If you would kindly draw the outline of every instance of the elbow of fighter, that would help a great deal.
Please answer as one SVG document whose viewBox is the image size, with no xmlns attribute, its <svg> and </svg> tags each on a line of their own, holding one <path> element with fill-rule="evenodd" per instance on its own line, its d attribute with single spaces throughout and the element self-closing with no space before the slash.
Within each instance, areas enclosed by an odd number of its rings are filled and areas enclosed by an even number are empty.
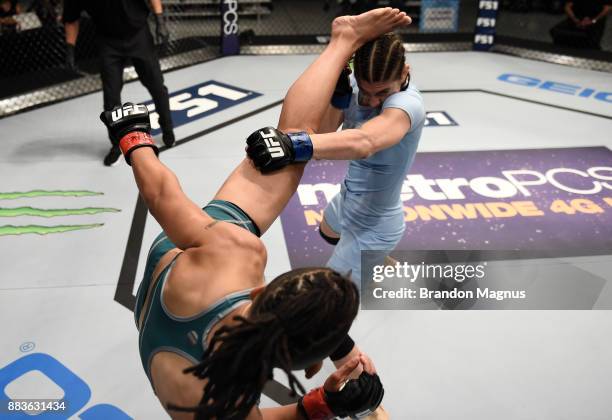
<svg viewBox="0 0 612 420">
<path fill-rule="evenodd" d="M 376 142 L 374 137 L 368 133 L 362 130 L 359 130 L 360 135 L 358 141 L 354 145 L 355 150 L 354 151 L 357 159 L 365 159 L 369 157 L 376 152 Z"/>
</svg>

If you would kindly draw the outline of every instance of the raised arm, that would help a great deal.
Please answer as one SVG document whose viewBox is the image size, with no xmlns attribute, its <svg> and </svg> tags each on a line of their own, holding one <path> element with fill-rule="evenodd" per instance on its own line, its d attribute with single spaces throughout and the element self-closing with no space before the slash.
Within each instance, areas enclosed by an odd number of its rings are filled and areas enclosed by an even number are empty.
<svg viewBox="0 0 612 420">
<path fill-rule="evenodd" d="M 302 397 L 298 403 L 274 408 L 257 409 L 247 420 L 261 419 L 268 420 L 300 420 L 342 418 L 349 417 L 353 418 L 358 412 L 361 418 L 371 419 L 375 417 L 366 417 L 375 413 L 384 396 L 384 389 L 373 363 L 366 355 L 358 354 L 339 366 L 326 380 L 323 386 L 312 390 Z M 359 365 L 362 369 L 362 374 L 357 378 L 352 378 L 351 374 Z"/>
<path fill-rule="evenodd" d="M 114 139 L 118 141 L 128 163 L 132 166 L 134 177 L 141 195 L 151 213 L 159 223 L 172 242 L 182 249 L 200 246 L 200 240 L 204 227 L 214 221 L 193 202 L 184 193 L 175 174 L 162 163 L 156 156 L 157 150 L 149 134 L 150 126 L 148 111 L 145 105 L 124 104 L 124 106 L 102 113 L 101 118 L 109 130 Z"/>
<path fill-rule="evenodd" d="M 305 131 L 311 133 L 319 132 L 323 118 L 328 108 L 339 75 L 354 52 L 364 43 L 396 28 L 410 23 L 410 18 L 397 9 L 385 8 L 371 11 L 358 16 L 344 16 L 333 21 L 331 41 L 324 51 L 305 71 L 292 86 L 285 97 L 278 128 L 286 132 Z M 270 174 L 261 174 L 249 159 L 245 159 L 231 175 L 218 193 L 216 198 L 230 201 L 242 208 L 256 223 L 262 232 L 266 231 L 280 213 L 296 190 L 304 169 L 304 164 L 291 165 Z M 251 137 L 260 137 L 261 143 L 265 145 L 265 135 L 271 131 L 267 129 L 256 131 Z"/>
<path fill-rule="evenodd" d="M 358 129 L 350 129 L 332 133 L 311 135 L 313 147 L 313 158 L 318 159 L 343 160 L 364 159 L 377 152 L 397 144 L 411 128 L 411 120 L 404 111 L 394 108 L 384 109 L 380 115 L 370 120 Z"/>
</svg>

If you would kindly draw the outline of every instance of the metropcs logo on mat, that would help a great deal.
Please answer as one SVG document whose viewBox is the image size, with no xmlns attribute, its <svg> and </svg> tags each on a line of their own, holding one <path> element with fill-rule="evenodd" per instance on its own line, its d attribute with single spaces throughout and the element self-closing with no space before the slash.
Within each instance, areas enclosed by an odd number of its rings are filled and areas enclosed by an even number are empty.
<svg viewBox="0 0 612 420">
<path fill-rule="evenodd" d="M 263 94 L 215 81 L 208 81 L 198 85 L 192 86 L 179 91 L 170 93 L 170 107 L 172 119 L 175 128 L 218 112 L 222 111 L 231 107 L 256 98 Z M 160 133 L 159 116 L 152 101 L 144 103 L 151 112 L 150 116 L 153 136 Z"/>
<path fill-rule="evenodd" d="M 92 395 L 90 387 L 77 375 L 52 356 L 42 353 L 33 353 L 20 358 L 0 369 L 0 418 L 14 420 L 37 420 L 66 419 L 76 414 L 88 404 Z M 33 381 L 37 382 L 52 381 L 58 395 L 44 395 L 44 401 L 51 401 L 50 397 L 54 399 L 55 408 L 50 408 L 38 414 L 12 409 L 18 400 L 20 404 L 26 401 L 19 397 L 25 392 L 24 398 L 32 398 L 32 389 L 22 390 L 16 383 L 21 379 L 29 383 Z M 116 406 L 109 404 L 97 404 L 88 408 L 79 414 L 79 418 L 83 420 L 129 420 L 133 419 Z M 36 406 L 33 400 L 32 405 Z M 37 400 L 40 405 L 41 400 Z"/>
<path fill-rule="evenodd" d="M 612 250 L 612 151 L 604 147 L 553 149 L 418 153 L 412 167 L 404 180 L 401 193 L 406 231 L 397 248 L 403 250 L 471 250 L 547 250 L 556 255 L 590 255 Z M 333 249 L 321 240 L 317 231 L 324 209 L 337 192 L 346 173 L 346 162 L 314 161 L 307 166 L 297 191 L 280 216 L 292 267 L 315 266 L 326 263 Z"/>
</svg>

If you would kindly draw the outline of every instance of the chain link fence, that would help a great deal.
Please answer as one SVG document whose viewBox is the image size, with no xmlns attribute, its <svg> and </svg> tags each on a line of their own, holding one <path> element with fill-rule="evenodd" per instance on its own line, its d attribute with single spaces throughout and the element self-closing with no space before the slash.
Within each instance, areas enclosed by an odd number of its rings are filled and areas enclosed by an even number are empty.
<svg viewBox="0 0 612 420">
<path fill-rule="evenodd" d="M 99 74 L 95 26 L 90 17 L 84 12 L 80 18 L 79 33 L 75 51 L 76 71 L 67 65 L 67 51 L 62 20 L 63 4 L 62 0 L 0 0 L 0 117 L 44 103 L 48 103 L 92 92 L 101 89 Z M 163 4 L 170 37 L 168 44 L 156 46 L 163 71 L 198 63 L 218 56 L 221 30 L 219 0 L 165 0 Z M 137 77 L 129 62 L 124 72 L 124 80 L 129 81 Z M 154 31 L 154 20 L 151 16 L 150 26 Z"/>
<path fill-rule="evenodd" d="M 248 42 L 254 37 L 271 37 L 321 36 L 329 35 L 331 23 L 336 16 L 358 14 L 374 8 L 391 6 L 403 10 L 413 18 L 413 24 L 400 32 L 407 33 L 427 32 L 432 33 L 465 32 L 473 32 L 477 8 L 473 1 L 448 0 L 273 0 L 259 0 L 257 9 L 263 11 L 249 20 L 249 16 L 240 15 L 241 21 L 240 26 L 244 41 Z"/>
<path fill-rule="evenodd" d="M 554 44 L 549 30 L 565 19 L 565 0 L 162 0 L 170 37 L 168 44 L 158 47 L 162 70 L 168 70 L 201 62 L 220 55 L 222 25 L 228 25 L 227 16 L 222 16 L 221 1 L 239 16 L 239 38 L 243 53 L 317 53 L 328 39 L 331 23 L 335 17 L 348 14 L 357 14 L 376 7 L 393 6 L 406 11 L 413 19 L 413 24 L 402 30 L 409 51 L 442 51 L 450 49 L 471 49 L 476 27 L 485 25 L 483 39 L 490 37 L 488 33 L 496 34 L 493 50 L 566 64 L 575 56 L 574 64 L 609 71 L 612 51 L 612 24 L 604 21 L 599 51 L 592 46 L 567 46 Z M 92 92 L 101 88 L 98 67 L 95 26 L 86 14 L 82 15 L 76 50 L 76 71 L 66 67 L 66 47 L 62 17 L 63 0 L 0 0 L 0 117 L 38 105 Z M 495 7 L 496 18 L 479 18 L 483 5 Z M 123 75 L 127 81 L 136 78 L 135 71 L 128 67 Z M 593 58 L 596 64 L 583 63 Z"/>
</svg>

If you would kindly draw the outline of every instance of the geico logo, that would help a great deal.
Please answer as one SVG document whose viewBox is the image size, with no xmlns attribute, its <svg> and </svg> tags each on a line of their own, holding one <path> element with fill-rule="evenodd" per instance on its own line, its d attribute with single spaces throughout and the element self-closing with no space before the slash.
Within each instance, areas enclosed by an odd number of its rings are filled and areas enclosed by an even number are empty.
<svg viewBox="0 0 612 420">
<path fill-rule="evenodd" d="M 193 118 L 203 113 L 213 110 L 219 106 L 219 101 L 206 97 L 211 95 L 226 99 L 230 101 L 237 101 L 245 98 L 249 94 L 212 83 L 201 87 L 196 91 L 197 95 L 195 98 L 192 93 L 186 92 L 170 96 L 170 111 L 186 111 L 187 118 Z M 155 108 L 154 104 L 148 105 L 150 113 L 151 126 L 153 130 L 160 129 L 158 112 L 153 112 Z"/>
<path fill-rule="evenodd" d="M 461 200 L 467 198 L 464 192 L 466 189 L 480 196 L 491 198 L 508 198 L 520 195 L 528 198 L 532 195 L 528 187 L 539 186 L 549 184 L 560 190 L 571 193 L 585 195 L 599 194 L 603 189 L 612 190 L 612 179 L 612 167 L 592 167 L 585 171 L 569 168 L 554 168 L 543 173 L 531 170 L 510 170 L 502 171 L 503 178 L 490 176 L 477 177 L 470 180 L 465 178 L 439 179 L 428 179 L 420 174 L 412 174 L 407 176 L 403 184 L 401 197 L 404 202 L 417 196 L 425 200 L 435 201 L 452 200 Z M 328 203 L 340 190 L 340 185 L 328 183 L 303 184 L 298 187 L 298 195 L 300 203 L 304 206 L 325 204 L 318 200 L 323 196 Z"/>
<path fill-rule="evenodd" d="M 540 89 L 577 96 L 585 98 L 593 97 L 596 99 L 610 103 L 612 103 L 612 92 L 598 92 L 594 89 L 590 88 L 583 88 L 579 86 L 551 81 L 543 81 L 537 78 L 530 77 L 516 74 L 506 73 L 499 76 L 498 80 L 505 82 L 527 87 L 536 87 Z"/>
<path fill-rule="evenodd" d="M 238 4 L 237 0 L 224 0 L 224 12 L 223 16 L 224 26 L 224 35 L 230 35 L 238 33 L 238 15 L 237 10 Z"/>
</svg>

